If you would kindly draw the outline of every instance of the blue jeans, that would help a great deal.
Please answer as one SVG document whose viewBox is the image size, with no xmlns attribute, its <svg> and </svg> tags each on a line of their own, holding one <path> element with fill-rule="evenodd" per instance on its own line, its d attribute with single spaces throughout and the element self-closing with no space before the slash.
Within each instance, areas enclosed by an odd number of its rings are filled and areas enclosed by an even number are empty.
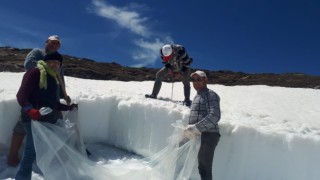
<svg viewBox="0 0 320 180">
<path fill-rule="evenodd" d="M 19 168 L 16 175 L 15 179 L 18 180 L 31 180 L 32 170 L 32 165 L 35 159 L 36 159 L 36 155 L 33 140 L 31 126 L 31 122 L 26 122 L 25 121 L 24 126 L 26 133 L 26 142 L 24 151 L 22 159 L 20 163 Z"/>
<path fill-rule="evenodd" d="M 218 133 L 203 132 L 201 135 L 201 145 L 198 154 L 198 168 L 201 179 L 202 180 L 212 180 L 212 166 L 214 154 L 215 149 L 218 143 L 220 138 L 220 134 Z"/>
</svg>

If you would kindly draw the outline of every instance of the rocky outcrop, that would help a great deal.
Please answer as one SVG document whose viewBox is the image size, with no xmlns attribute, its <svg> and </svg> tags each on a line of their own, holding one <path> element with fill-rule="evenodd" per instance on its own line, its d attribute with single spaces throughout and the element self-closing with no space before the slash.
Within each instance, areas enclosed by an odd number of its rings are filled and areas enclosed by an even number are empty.
<svg viewBox="0 0 320 180">
<path fill-rule="evenodd" d="M 96 62 L 96 61 L 84 58 L 80 58 L 68 55 L 63 55 L 64 59 L 65 75 L 75 77 L 88 79 L 107 80 L 130 81 L 137 81 L 154 80 L 158 69 L 144 67 L 140 68 L 126 67 L 114 62 Z M 320 76 L 312 76 L 299 73 L 274 74 L 270 73 L 256 74 L 249 74 L 242 72 L 235 72 L 224 70 L 216 71 L 204 70 L 209 78 L 209 83 L 214 84 L 218 84 L 230 86 L 241 85 L 263 85 L 289 87 L 310 88 L 320 89 Z M 0 47 L 0 72 L 6 71 L 13 72 L 24 72 L 23 66 L 24 58 L 31 49 L 21 49 L 9 47 Z M 171 81 L 170 76 L 164 81 Z"/>
</svg>

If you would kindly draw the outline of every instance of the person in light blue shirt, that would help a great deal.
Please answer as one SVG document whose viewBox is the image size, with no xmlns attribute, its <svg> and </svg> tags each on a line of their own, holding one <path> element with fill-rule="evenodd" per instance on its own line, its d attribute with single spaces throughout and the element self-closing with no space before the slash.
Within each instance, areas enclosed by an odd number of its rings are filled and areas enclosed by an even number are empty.
<svg viewBox="0 0 320 180">
<path fill-rule="evenodd" d="M 26 59 L 25 57 L 24 65 L 25 71 L 27 71 L 32 68 L 35 67 L 36 67 L 37 63 L 39 60 L 43 60 L 45 55 L 50 53 L 55 52 L 59 50 L 61 46 L 61 42 L 60 38 L 56 35 L 52 35 L 51 37 L 50 35 L 46 41 L 44 49 L 36 48 L 35 48 L 27 54 Z"/>
</svg>

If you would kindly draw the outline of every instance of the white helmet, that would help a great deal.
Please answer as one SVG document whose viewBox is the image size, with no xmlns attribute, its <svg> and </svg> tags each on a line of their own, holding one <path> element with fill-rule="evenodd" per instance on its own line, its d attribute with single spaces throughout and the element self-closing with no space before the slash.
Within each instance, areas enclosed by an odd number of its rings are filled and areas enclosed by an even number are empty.
<svg viewBox="0 0 320 180">
<path fill-rule="evenodd" d="M 168 61 L 172 58 L 173 54 L 173 49 L 171 45 L 167 44 L 168 45 L 165 45 L 162 47 L 160 53 L 161 51 L 161 56 L 164 61 Z"/>
</svg>

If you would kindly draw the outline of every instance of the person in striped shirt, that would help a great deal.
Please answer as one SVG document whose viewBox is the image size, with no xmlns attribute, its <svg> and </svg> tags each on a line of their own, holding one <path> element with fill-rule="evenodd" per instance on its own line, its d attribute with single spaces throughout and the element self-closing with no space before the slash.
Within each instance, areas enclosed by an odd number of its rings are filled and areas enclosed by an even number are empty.
<svg viewBox="0 0 320 180">
<path fill-rule="evenodd" d="M 189 135 L 189 137 L 194 137 L 197 135 L 201 135 L 201 143 L 200 148 L 198 154 L 198 169 L 202 180 L 212 180 L 212 166 L 214 154 L 215 149 L 219 141 L 220 137 L 219 127 L 218 123 L 221 117 L 220 106 L 220 98 L 217 93 L 212 90 L 207 88 L 208 79 L 204 71 L 197 71 L 191 74 L 191 81 L 193 82 L 193 86 L 197 93 L 192 102 L 190 110 L 189 123 L 185 130 L 185 134 Z"/>
<path fill-rule="evenodd" d="M 190 58 L 187 52 L 183 46 L 175 44 L 168 44 L 163 46 L 160 50 L 161 57 L 162 59 L 162 63 L 165 65 L 157 72 L 152 94 L 147 94 L 144 96 L 148 98 L 152 98 L 156 99 L 159 92 L 161 88 L 163 78 L 171 74 L 173 78 L 180 76 L 182 77 L 182 81 L 184 86 L 184 97 L 185 95 L 184 103 L 187 107 L 191 105 L 190 96 L 190 66 L 193 60 L 194 59 Z"/>
</svg>

